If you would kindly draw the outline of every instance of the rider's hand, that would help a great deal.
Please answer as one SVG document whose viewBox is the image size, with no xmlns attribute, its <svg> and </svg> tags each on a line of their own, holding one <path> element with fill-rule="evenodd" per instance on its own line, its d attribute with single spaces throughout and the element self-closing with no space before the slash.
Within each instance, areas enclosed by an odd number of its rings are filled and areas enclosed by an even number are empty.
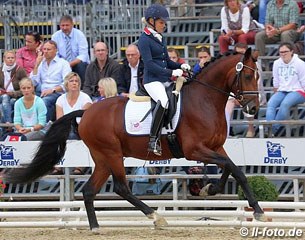
<svg viewBox="0 0 305 240">
<path fill-rule="evenodd" d="M 181 69 L 184 71 L 188 71 L 192 69 L 191 68 L 189 64 L 184 63 L 184 64 L 181 65 Z"/>
<path fill-rule="evenodd" d="M 177 77 L 181 77 L 183 74 L 183 70 L 179 69 L 176 69 L 172 71 L 172 76 Z"/>
</svg>

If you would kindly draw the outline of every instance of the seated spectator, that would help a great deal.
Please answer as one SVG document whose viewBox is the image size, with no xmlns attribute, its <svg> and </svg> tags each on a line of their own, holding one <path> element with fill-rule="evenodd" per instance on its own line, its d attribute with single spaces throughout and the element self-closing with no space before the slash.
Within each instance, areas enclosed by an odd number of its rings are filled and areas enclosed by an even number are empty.
<svg viewBox="0 0 305 240">
<path fill-rule="evenodd" d="M 284 120 L 289 119 L 290 115 L 290 109 L 291 107 L 305 102 L 305 62 L 300 59 L 293 51 L 293 44 L 288 42 L 280 43 L 279 50 L 280 58 L 275 61 L 273 65 L 273 81 L 274 93 L 271 97 L 267 104 L 266 121 L 274 120 Z M 275 134 L 279 130 L 280 126 L 279 124 L 274 124 L 272 127 L 272 133 Z"/>
<path fill-rule="evenodd" d="M 297 25 L 299 21 L 299 9 L 297 3 L 294 1 L 270 0 L 267 6 L 267 10 L 265 22 L 265 30 L 258 32 L 255 37 L 255 45 L 260 55 L 266 55 L 266 44 L 272 44 L 280 42 L 294 42 L 298 40 L 300 35 L 297 31 Z"/>
<path fill-rule="evenodd" d="M 64 87 L 67 92 L 59 96 L 56 102 L 56 120 L 67 114 L 73 111 L 80 110 L 85 110 L 89 108 L 92 104 L 92 100 L 87 94 L 80 91 L 81 85 L 81 79 L 77 73 L 72 72 L 67 74 L 64 80 Z M 75 128 L 73 126 L 69 135 L 69 139 L 75 139 L 79 140 L 80 139 Z M 78 167 L 73 170 L 73 174 L 80 175 L 84 173 L 84 168 Z M 55 168 L 52 174 L 62 174 L 62 170 L 59 168 Z"/>
<path fill-rule="evenodd" d="M 172 62 L 177 62 L 182 64 L 185 63 L 184 59 L 181 58 L 180 55 L 179 51 L 174 48 L 168 48 L 167 51 L 168 49 L 168 54 L 170 58 L 170 60 L 174 61 Z"/>
<path fill-rule="evenodd" d="M 252 20 L 250 15 L 249 8 L 245 6 L 240 4 L 239 0 L 225 0 L 224 2 L 225 6 L 221 10 L 221 34 L 218 39 L 220 49 L 220 53 L 222 54 L 228 51 L 228 46 L 237 43 L 253 44 L 254 42 L 256 31 L 256 26 Z"/>
<path fill-rule="evenodd" d="M 143 88 L 143 80 L 144 64 L 142 60 L 141 59 L 139 50 L 137 46 L 133 44 L 132 44 L 127 47 L 126 52 L 126 59 L 123 60 L 120 64 L 121 64 L 120 75 L 117 81 L 118 89 L 119 94 L 123 96 L 127 96 L 130 94 L 128 93 L 133 93 L 137 92 L 139 88 Z"/>
<path fill-rule="evenodd" d="M 32 72 L 36 63 L 36 59 L 38 55 L 38 54 L 42 49 L 42 39 L 41 35 L 37 32 L 33 31 L 29 31 L 25 36 L 25 46 L 17 50 L 16 57 L 16 59 L 17 65 L 25 69 L 28 76 Z"/>
<path fill-rule="evenodd" d="M 82 90 L 85 79 L 85 75 L 86 69 L 89 63 L 90 63 L 88 49 L 88 44 L 87 39 L 83 32 L 78 29 L 73 27 L 74 24 L 71 16 L 65 15 L 60 18 L 60 30 L 59 30 L 53 34 L 51 39 L 57 43 L 59 57 L 63 58 L 68 61 L 73 72 L 77 72 L 81 79 L 81 88 Z"/>
<path fill-rule="evenodd" d="M 30 78 L 26 77 L 21 80 L 19 84 L 23 97 L 19 98 L 15 103 L 14 110 L 15 108 L 14 115 L 14 125 L 17 132 L 23 134 L 29 140 L 37 141 L 42 139 L 44 136 L 46 131 L 47 130 L 43 128 L 46 126 L 46 119 L 47 109 L 42 99 L 34 94 L 34 86 Z"/>
<path fill-rule="evenodd" d="M 100 97 L 99 97 L 94 101 L 97 102 L 104 100 L 106 98 L 113 97 L 118 95 L 117 86 L 117 85 L 114 79 L 109 77 L 107 78 L 103 78 L 99 80 L 98 85 L 98 90 L 100 94 Z"/>
<path fill-rule="evenodd" d="M 22 96 L 20 89 L 19 83 L 21 79 L 27 76 L 26 71 L 21 67 L 16 64 L 16 56 L 14 51 L 10 50 L 4 52 L 3 61 L 3 66 L 1 67 L 0 78 L 0 103 L 1 123 L 12 123 L 12 117 L 14 104 L 17 98 Z"/>
<path fill-rule="evenodd" d="M 199 50 L 197 55 L 199 60 L 195 65 L 193 69 L 193 72 L 196 76 L 196 74 L 200 73 L 201 69 L 203 68 L 205 63 L 210 61 L 211 59 L 210 51 L 209 48 L 205 47 L 201 47 L 203 48 L 199 48 L 201 49 Z"/>
<path fill-rule="evenodd" d="M 49 40 L 43 44 L 43 53 L 39 53 L 38 57 L 37 57 L 35 66 L 31 75 L 34 85 L 41 89 L 41 93 L 36 92 L 44 101 L 48 111 L 47 116 L 47 121 L 51 121 L 55 120 L 55 104 L 57 99 L 64 91 L 63 80 L 66 75 L 72 71 L 68 62 L 62 58 L 60 58 L 56 55 L 57 49 L 57 44 L 53 40 Z"/>
<path fill-rule="evenodd" d="M 86 93 L 94 100 L 99 97 L 98 86 L 98 82 L 101 78 L 108 77 L 112 77 L 116 81 L 118 81 L 120 73 L 120 67 L 119 63 L 112 59 L 108 55 L 109 53 L 107 45 L 103 42 L 97 42 L 94 46 L 94 54 L 96 58 L 94 61 L 89 64 L 86 70 L 85 81 L 84 85 L 83 90 Z"/>
</svg>

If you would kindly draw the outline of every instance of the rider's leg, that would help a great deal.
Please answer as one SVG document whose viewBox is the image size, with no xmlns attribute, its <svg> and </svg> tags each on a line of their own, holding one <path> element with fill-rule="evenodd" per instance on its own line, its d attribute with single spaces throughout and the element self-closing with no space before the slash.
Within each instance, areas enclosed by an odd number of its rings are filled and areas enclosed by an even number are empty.
<svg viewBox="0 0 305 240">
<path fill-rule="evenodd" d="M 165 110 L 162 106 L 160 101 L 159 100 L 154 110 L 153 115 L 152 123 L 151 128 L 149 142 L 148 147 L 148 151 L 152 152 L 157 155 L 160 156 L 162 155 L 162 151 L 160 142 L 161 134 L 161 130 L 163 126 L 163 119 L 165 111 Z"/>
<path fill-rule="evenodd" d="M 150 136 L 148 148 L 148 151 L 152 151 L 154 154 L 158 155 L 162 155 L 160 143 L 161 130 L 163 126 L 163 120 L 165 109 L 167 109 L 168 105 L 168 99 L 165 90 L 165 86 L 160 82 L 152 82 L 150 83 L 144 85 L 144 86 L 146 90 L 152 98 L 153 100 L 157 102 L 157 105 L 153 113 L 153 117 L 152 122 Z"/>
</svg>

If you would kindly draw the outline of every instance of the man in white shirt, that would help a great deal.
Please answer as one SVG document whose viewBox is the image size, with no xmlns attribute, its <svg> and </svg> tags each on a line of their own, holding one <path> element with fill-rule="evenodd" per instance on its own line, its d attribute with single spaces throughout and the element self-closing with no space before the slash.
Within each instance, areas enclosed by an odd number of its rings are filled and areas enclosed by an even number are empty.
<svg viewBox="0 0 305 240">
<path fill-rule="evenodd" d="M 68 61 L 73 72 L 76 72 L 80 76 L 82 84 L 81 85 L 81 90 L 85 80 L 85 74 L 87 66 L 90 62 L 88 50 L 88 43 L 86 37 L 83 32 L 78 29 L 73 27 L 74 23 L 72 17 L 67 15 L 61 17 L 60 22 L 60 30 L 59 30 L 53 34 L 51 39 L 57 43 L 58 49 L 58 56 Z"/>
<path fill-rule="evenodd" d="M 43 44 L 43 52 L 39 52 L 36 61 L 34 68 L 30 76 L 35 86 L 41 90 L 40 96 L 44 101 L 48 111 L 47 114 L 47 121 L 51 120 L 55 120 L 55 103 L 58 97 L 64 92 L 64 88 L 63 84 L 64 78 L 71 70 L 69 63 L 65 60 L 56 56 L 57 50 L 57 44 L 53 40 L 49 40 Z"/>
</svg>

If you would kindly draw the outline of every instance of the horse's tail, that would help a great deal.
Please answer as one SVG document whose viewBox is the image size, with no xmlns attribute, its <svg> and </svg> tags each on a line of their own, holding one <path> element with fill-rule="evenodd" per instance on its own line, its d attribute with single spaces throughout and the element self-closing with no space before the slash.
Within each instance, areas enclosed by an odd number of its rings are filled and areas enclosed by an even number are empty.
<svg viewBox="0 0 305 240">
<path fill-rule="evenodd" d="M 80 117 L 84 114 L 84 110 L 78 110 L 65 115 L 53 123 L 50 128 L 47 132 L 40 144 L 34 158 L 30 164 L 23 168 L 18 168 L 12 169 L 8 171 L 4 174 L 4 178 L 7 182 L 14 183 L 21 183 L 32 182 L 38 178 L 43 176 L 50 172 L 53 168 L 63 157 L 66 150 L 66 141 L 68 138 L 71 128 L 71 124 L 76 125 L 76 117 Z"/>
</svg>

